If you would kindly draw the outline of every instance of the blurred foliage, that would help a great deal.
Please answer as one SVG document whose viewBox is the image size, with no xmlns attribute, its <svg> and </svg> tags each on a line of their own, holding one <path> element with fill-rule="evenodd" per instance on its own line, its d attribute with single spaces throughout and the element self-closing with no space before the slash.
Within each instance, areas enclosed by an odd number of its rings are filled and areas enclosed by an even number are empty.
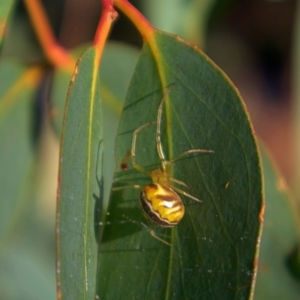
<svg viewBox="0 0 300 300">
<path fill-rule="evenodd" d="M 1 192 L 0 229 L 0 281 L 1 299 L 11 300 L 24 299 L 55 299 L 55 271 L 54 210 L 58 167 L 57 154 L 64 116 L 64 107 L 72 74 L 49 65 L 37 40 L 28 15 L 21 1 L 1 0 L 0 7 L 0 150 L 0 188 Z M 274 170 L 270 161 L 264 153 L 262 160 L 264 174 L 266 202 L 265 229 L 262 236 L 260 261 L 249 261 L 255 265 L 259 264 L 255 299 L 281 299 L 285 297 L 296 300 L 299 293 L 299 279 L 292 274 L 299 273 L 299 231 L 298 210 L 286 188 L 282 189 L 282 179 Z M 99 92 L 103 101 L 103 132 L 105 147 L 112 150 L 104 152 L 103 177 L 93 178 L 93 188 L 98 191 L 88 204 L 91 212 L 96 200 L 96 213 L 107 206 L 115 167 L 114 148 L 115 138 L 124 100 L 139 57 L 139 51 L 130 46 L 115 42 L 108 44 L 99 70 L 100 78 Z M 179 35 L 190 42 L 202 47 L 206 46 L 208 30 L 242 1 L 193 0 L 145 1 L 133 1 L 156 27 Z M 70 45 L 74 40 L 78 43 L 70 50 L 77 57 L 90 47 L 83 29 L 89 25 L 87 19 L 93 24 L 97 24 L 100 11 L 99 3 L 90 3 L 89 9 L 86 1 L 49 1 L 42 1 L 55 32 L 63 44 Z M 123 155 L 118 152 L 117 168 L 122 162 L 129 148 L 132 130 L 138 127 L 137 122 L 146 123 L 146 119 L 140 120 L 143 111 L 151 122 L 156 118 L 157 106 L 143 109 L 129 120 L 123 121 L 119 133 L 128 125 L 129 140 L 125 138 Z M 140 46 L 142 39 L 121 14 L 112 33 L 113 38 Z M 205 146 L 216 151 L 212 158 L 200 157 L 195 160 L 206 166 L 205 170 L 216 170 L 216 163 L 209 167 L 208 160 L 215 160 L 224 134 L 220 134 L 208 141 L 213 132 L 209 132 L 211 125 L 202 136 L 208 140 Z M 171 251 L 152 238 L 146 230 L 141 230 L 133 223 L 123 237 L 127 242 L 131 234 L 135 238 L 143 235 L 147 243 L 158 245 L 164 253 Z M 81 206 L 76 206 L 77 212 L 67 207 L 65 213 L 70 219 L 67 225 L 73 237 L 85 238 L 72 225 Z M 127 95 L 127 104 L 152 91 L 144 89 L 141 83 L 135 86 L 135 93 L 130 89 Z M 77 146 L 68 150 L 77 172 L 82 172 L 76 153 L 83 154 L 79 140 Z M 300 52 L 295 50 L 293 60 L 295 89 L 299 90 L 299 63 Z M 66 262 L 72 256 L 80 256 L 66 239 Z M 142 79 L 142 74 L 148 78 L 142 83 L 150 86 L 155 84 L 148 75 L 149 67 L 136 75 L 138 79 Z M 107 226 L 96 227 L 97 239 L 107 235 Z M 50 140 L 55 151 L 49 153 L 43 152 L 43 145 Z M 292 42 L 299 46 L 299 21 Z M 50 177 L 45 161 L 54 167 L 54 178 Z M 188 128 L 193 142 L 198 136 L 194 128 Z M 195 71 L 195 87 L 203 85 L 204 79 L 199 80 Z M 74 98 L 79 102 L 82 91 L 80 84 Z M 140 212 L 135 208 L 131 218 L 139 220 Z M 79 195 L 81 186 L 78 178 L 70 185 L 76 185 Z M 294 116 L 299 129 L 299 108 Z M 201 113 L 201 122 L 208 116 L 205 109 Z M 186 170 L 193 162 L 192 158 L 187 164 L 180 167 Z M 174 240 L 179 241 L 175 229 L 171 235 Z M 226 116 L 233 121 L 241 114 Z M 154 153 L 150 158 L 157 164 L 157 157 Z M 72 190 L 74 186 L 67 186 L 66 195 Z M 112 251 L 114 261 L 120 253 Z M 299 6 L 294 20 L 299 20 Z M 231 162 L 226 168 L 231 176 Z M 89 216 L 88 220 L 92 228 L 93 217 Z M 80 230 L 85 230 L 86 223 L 82 222 Z M 101 197 L 105 199 L 105 203 L 97 203 Z M 224 139 L 224 149 L 230 143 Z M 98 154 L 93 156 L 93 161 L 100 158 Z M 294 179 L 298 188 L 299 176 Z M 221 53 L 225 51 L 223 47 L 216 50 Z M 209 230 L 206 225 L 198 230 Z M 73 280 L 77 277 L 65 273 Z M 85 253 L 87 261 L 91 253 Z M 191 182 L 196 178 L 189 178 L 187 183 Z M 156 85 L 156 91 L 163 87 Z M 188 120 L 181 116 L 188 126 Z M 299 146 L 299 139 L 293 137 Z M 104 194 L 100 191 L 103 183 Z M 176 147 L 183 146 L 180 141 Z M 210 178 L 210 184 L 216 180 Z M 298 93 L 297 106 L 300 102 Z M 90 240 L 95 238 L 90 233 Z M 203 255 L 204 262 L 208 259 Z M 40 166 L 46 166 L 42 171 Z M 87 11 L 90 15 L 84 16 Z M 150 56 L 141 56 L 145 59 Z M 211 78 L 207 82 L 208 87 Z"/>
</svg>

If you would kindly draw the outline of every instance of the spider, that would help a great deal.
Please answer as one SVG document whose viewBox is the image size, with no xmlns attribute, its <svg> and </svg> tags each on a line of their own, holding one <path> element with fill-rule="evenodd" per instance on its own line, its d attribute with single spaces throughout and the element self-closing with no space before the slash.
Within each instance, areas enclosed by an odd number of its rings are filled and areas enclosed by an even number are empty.
<svg viewBox="0 0 300 300">
<path fill-rule="evenodd" d="M 138 171 L 151 178 L 152 182 L 151 184 L 145 186 L 137 185 L 133 185 L 113 188 L 113 190 L 118 190 L 126 188 L 132 188 L 141 189 L 139 200 L 140 207 L 146 217 L 156 225 L 165 228 L 170 228 L 175 226 L 180 222 L 184 215 L 185 211 L 185 207 L 179 195 L 179 193 L 197 202 L 202 202 L 201 200 L 188 193 L 182 189 L 175 186 L 175 184 L 188 188 L 188 186 L 183 182 L 172 177 L 171 174 L 171 166 L 177 161 L 190 154 L 197 153 L 212 153 L 215 151 L 203 149 L 191 149 L 184 152 L 170 160 L 167 160 L 162 146 L 161 137 L 161 122 L 164 102 L 165 102 L 170 90 L 168 89 L 165 93 L 160 103 L 157 114 L 157 120 L 142 125 L 133 131 L 130 155 L 132 166 Z M 157 152 L 161 162 L 161 166 L 151 171 L 147 170 L 136 162 L 136 143 L 138 135 L 143 129 L 156 123 L 156 140 Z M 150 231 L 150 235 L 165 243 L 170 244 L 159 238 L 151 229 Z"/>
</svg>

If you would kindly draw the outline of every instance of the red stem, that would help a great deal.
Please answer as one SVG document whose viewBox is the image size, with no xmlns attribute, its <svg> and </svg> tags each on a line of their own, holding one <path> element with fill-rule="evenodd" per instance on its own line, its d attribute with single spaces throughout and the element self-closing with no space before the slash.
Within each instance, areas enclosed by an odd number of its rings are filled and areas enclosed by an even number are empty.
<svg viewBox="0 0 300 300">
<path fill-rule="evenodd" d="M 39 0 L 24 0 L 24 3 L 27 9 L 32 22 L 39 41 L 43 50 L 45 54 L 48 59 L 54 66 L 71 70 L 73 70 L 75 65 L 75 60 L 57 41 L 51 27 L 45 12 Z"/>
<path fill-rule="evenodd" d="M 154 28 L 153 27 L 143 15 L 130 3 L 126 0 L 115 0 L 114 3 L 117 8 L 118 8 L 129 18 L 139 31 L 140 33 L 147 42 L 150 43 L 153 37 L 154 32 Z"/>
<path fill-rule="evenodd" d="M 99 64 L 101 56 L 103 52 L 105 44 L 106 41 L 113 22 L 117 17 L 118 15 L 116 11 L 114 10 L 113 5 L 113 0 L 102 0 L 102 11 L 95 35 L 93 44 L 96 48 L 97 55 L 96 62 L 97 63 Z"/>
</svg>

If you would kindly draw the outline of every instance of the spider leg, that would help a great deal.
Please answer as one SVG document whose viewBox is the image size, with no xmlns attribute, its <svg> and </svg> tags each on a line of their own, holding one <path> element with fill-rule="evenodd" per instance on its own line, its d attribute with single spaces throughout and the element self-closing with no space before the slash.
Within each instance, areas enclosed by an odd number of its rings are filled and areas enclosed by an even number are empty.
<svg viewBox="0 0 300 300">
<path fill-rule="evenodd" d="M 188 150 L 180 154 L 168 162 L 171 164 L 172 164 L 176 161 L 190 154 L 197 153 L 214 153 L 214 151 L 213 150 L 201 149 L 190 149 L 192 150 Z"/>
<path fill-rule="evenodd" d="M 139 189 L 143 186 L 137 185 L 125 185 L 123 186 L 118 187 L 114 187 L 113 186 L 112 191 L 122 190 L 123 189 L 130 188 Z"/>
<path fill-rule="evenodd" d="M 177 192 L 184 195 L 185 196 L 198 202 L 204 202 L 199 199 L 193 196 L 188 193 L 187 193 L 184 191 L 176 187 L 172 186 L 172 190 L 173 189 Z"/>
<path fill-rule="evenodd" d="M 135 169 L 149 177 L 151 177 L 151 175 L 149 171 L 148 171 L 136 162 L 136 154 L 135 156 L 136 148 L 136 144 L 137 136 L 141 130 L 142 130 L 147 127 L 156 123 L 156 121 L 152 121 L 154 122 L 149 122 L 141 126 L 134 130 L 132 140 L 131 155 L 131 159 L 132 165 Z"/>
<path fill-rule="evenodd" d="M 171 177 L 168 179 L 173 182 L 183 186 L 189 189 L 188 185 L 184 183 L 184 182 Z"/>
<path fill-rule="evenodd" d="M 152 237 L 169 246 L 172 247 L 172 245 L 158 236 L 154 231 L 155 230 L 150 229 L 147 225 L 142 222 L 141 221 L 141 225 L 149 232 Z"/>
<path fill-rule="evenodd" d="M 154 238 L 155 238 L 161 242 L 171 247 L 172 247 L 172 245 L 166 241 L 157 236 L 155 232 L 153 230 L 149 230 L 150 235 Z"/>
<path fill-rule="evenodd" d="M 157 149 L 159 157 L 162 161 L 166 161 L 165 156 L 162 146 L 161 139 L 161 123 L 163 107 L 164 102 L 165 102 L 170 91 L 170 89 L 166 89 L 168 90 L 165 92 L 158 109 L 157 120 L 156 139 Z"/>
<path fill-rule="evenodd" d="M 140 225 L 149 232 L 151 236 L 163 243 L 171 247 L 172 247 L 172 245 L 158 236 L 154 231 L 155 230 L 150 229 L 147 225 L 142 222 L 140 222 L 140 223 L 134 220 L 133 220 L 127 216 L 125 215 L 122 216 L 130 222 L 135 224 Z"/>
<path fill-rule="evenodd" d="M 171 164 L 187 155 L 194 153 L 214 153 L 214 151 L 213 150 L 203 149 L 194 149 L 188 150 L 182 153 L 171 160 L 169 161 L 166 160 L 162 145 L 161 138 L 161 124 L 163 108 L 163 104 L 164 104 L 169 94 L 170 90 L 170 88 L 168 88 L 166 92 L 165 92 L 158 109 L 157 119 L 156 124 L 157 122 L 156 135 L 156 139 L 157 149 L 158 155 L 164 166 L 164 163 Z"/>
</svg>

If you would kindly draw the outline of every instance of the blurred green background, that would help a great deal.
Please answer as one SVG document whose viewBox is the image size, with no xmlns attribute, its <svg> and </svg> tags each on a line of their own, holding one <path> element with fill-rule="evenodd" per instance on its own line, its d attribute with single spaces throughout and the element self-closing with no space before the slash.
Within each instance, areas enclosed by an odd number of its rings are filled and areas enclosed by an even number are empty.
<svg viewBox="0 0 300 300">
<path fill-rule="evenodd" d="M 240 91 L 246 103 L 257 135 L 269 149 L 284 179 L 288 182 L 297 198 L 299 194 L 299 127 L 299 88 L 300 68 L 299 64 L 300 10 L 297 1 L 227 0 L 151 0 L 130 1 L 140 9 L 155 27 L 180 35 L 184 39 L 201 47 L 228 75 Z M 45 83 L 38 101 L 37 136 L 37 152 L 35 168 L 32 178 L 34 189 L 25 197 L 29 198 L 15 226 L 11 227 L 8 240 L 1 240 L 0 255 L 0 299 L 55 299 L 55 248 L 54 235 L 56 192 L 58 167 L 59 139 L 51 128 L 47 89 L 50 83 L 50 78 Z M 57 36 L 62 45 L 69 49 L 91 43 L 100 15 L 100 1 L 47 0 L 42 1 Z M 39 63 L 45 61 L 22 3 L 18 1 L 15 7 L 10 21 L 8 34 L 2 50 L 2 57 L 19 60 L 28 63 Z M 111 32 L 111 40 L 125 42 L 138 50 L 142 45 L 142 40 L 138 33 L 126 18 L 121 13 Z"/>
</svg>

